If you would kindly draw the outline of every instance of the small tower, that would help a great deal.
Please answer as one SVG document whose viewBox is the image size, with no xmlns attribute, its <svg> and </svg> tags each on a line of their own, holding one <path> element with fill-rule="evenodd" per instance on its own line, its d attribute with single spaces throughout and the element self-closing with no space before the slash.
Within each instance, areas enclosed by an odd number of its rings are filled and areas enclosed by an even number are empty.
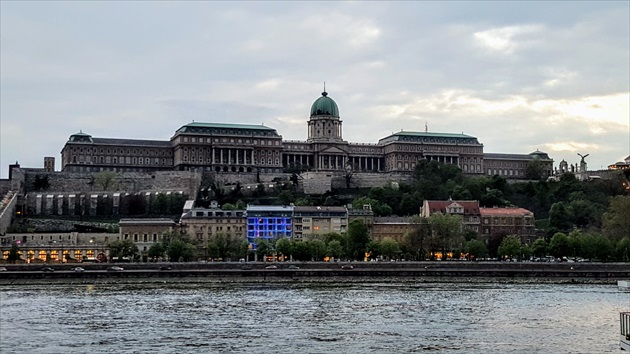
<svg viewBox="0 0 630 354">
<path fill-rule="evenodd" d="M 47 172 L 54 172 L 55 170 L 55 158 L 53 157 L 44 157 L 44 170 Z"/>
</svg>

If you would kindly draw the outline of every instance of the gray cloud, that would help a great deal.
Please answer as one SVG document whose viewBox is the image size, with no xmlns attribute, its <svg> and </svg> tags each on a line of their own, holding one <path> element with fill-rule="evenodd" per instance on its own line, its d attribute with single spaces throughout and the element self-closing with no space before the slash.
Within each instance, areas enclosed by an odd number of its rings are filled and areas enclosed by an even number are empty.
<svg viewBox="0 0 630 354">
<path fill-rule="evenodd" d="M 591 152 L 588 164 L 599 168 L 629 155 L 628 103 L 620 103 L 629 93 L 629 6 L 627 2 L 446 2 L 355 2 L 339 3 L 113 2 L 3 2 L 0 23 L 0 121 L 1 125 L 0 176 L 7 176 L 6 166 L 18 159 L 25 166 L 43 166 L 43 156 L 57 156 L 68 136 L 81 129 L 95 136 L 167 140 L 177 128 L 193 120 L 264 124 L 274 128 L 287 139 L 305 139 L 309 109 L 327 81 L 327 90 L 339 105 L 344 125 L 344 138 L 354 142 L 373 142 L 398 130 L 423 130 L 426 121 L 431 131 L 462 132 L 477 136 L 489 152 L 526 153 L 545 148 L 555 160 L 575 161 L 576 152 Z"/>
</svg>

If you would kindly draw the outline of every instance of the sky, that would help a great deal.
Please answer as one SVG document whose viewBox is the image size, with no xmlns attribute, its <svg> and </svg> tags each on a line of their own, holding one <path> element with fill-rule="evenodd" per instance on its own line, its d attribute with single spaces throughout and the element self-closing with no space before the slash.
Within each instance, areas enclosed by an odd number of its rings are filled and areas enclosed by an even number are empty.
<svg viewBox="0 0 630 354">
<path fill-rule="evenodd" d="M 0 1 L 0 179 L 8 176 L 8 165 L 18 161 L 22 167 L 43 167 L 44 156 L 56 157 L 56 170 L 60 169 L 60 152 L 71 134 L 82 131 L 95 137 L 169 140 L 178 128 L 191 122 L 262 124 L 277 130 L 285 140 L 306 140 L 310 106 L 325 89 L 339 106 L 345 141 L 377 144 L 378 140 L 400 130 L 466 134 L 477 137 L 488 153 L 528 153 L 538 150 L 547 152 L 557 165 L 563 159 L 573 165 L 581 160 L 577 153 L 587 154 L 588 169 L 600 169 L 630 156 L 630 1 L 414 2 L 186 2 Z"/>
</svg>

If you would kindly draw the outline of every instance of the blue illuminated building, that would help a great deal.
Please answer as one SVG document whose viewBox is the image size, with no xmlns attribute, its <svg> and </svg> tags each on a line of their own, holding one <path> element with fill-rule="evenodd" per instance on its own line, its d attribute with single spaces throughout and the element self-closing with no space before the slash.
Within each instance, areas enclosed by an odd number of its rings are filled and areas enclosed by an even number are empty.
<svg viewBox="0 0 630 354">
<path fill-rule="evenodd" d="M 292 221 L 294 206 L 268 206 L 248 205 L 247 210 L 247 238 L 252 250 L 256 249 L 257 243 L 262 239 L 268 241 L 273 241 L 279 238 L 286 238 L 291 239 L 293 236 L 293 228 Z"/>
</svg>

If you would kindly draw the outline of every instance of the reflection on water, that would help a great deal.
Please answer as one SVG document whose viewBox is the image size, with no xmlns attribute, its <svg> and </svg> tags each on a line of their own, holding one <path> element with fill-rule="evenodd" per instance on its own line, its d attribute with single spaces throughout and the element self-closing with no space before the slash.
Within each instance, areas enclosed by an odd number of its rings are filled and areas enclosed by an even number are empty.
<svg viewBox="0 0 630 354">
<path fill-rule="evenodd" d="M 621 292 L 611 285 L 487 284 L 411 284 L 403 282 L 382 284 L 346 284 L 338 283 L 249 285 L 245 284 L 113 285 L 72 285 L 3 287 L 0 291 L 0 353 L 150 353 L 277 353 L 399 353 L 437 351 L 444 353 L 602 353 L 618 351 L 618 312 L 630 306 L 630 294 Z"/>
</svg>

